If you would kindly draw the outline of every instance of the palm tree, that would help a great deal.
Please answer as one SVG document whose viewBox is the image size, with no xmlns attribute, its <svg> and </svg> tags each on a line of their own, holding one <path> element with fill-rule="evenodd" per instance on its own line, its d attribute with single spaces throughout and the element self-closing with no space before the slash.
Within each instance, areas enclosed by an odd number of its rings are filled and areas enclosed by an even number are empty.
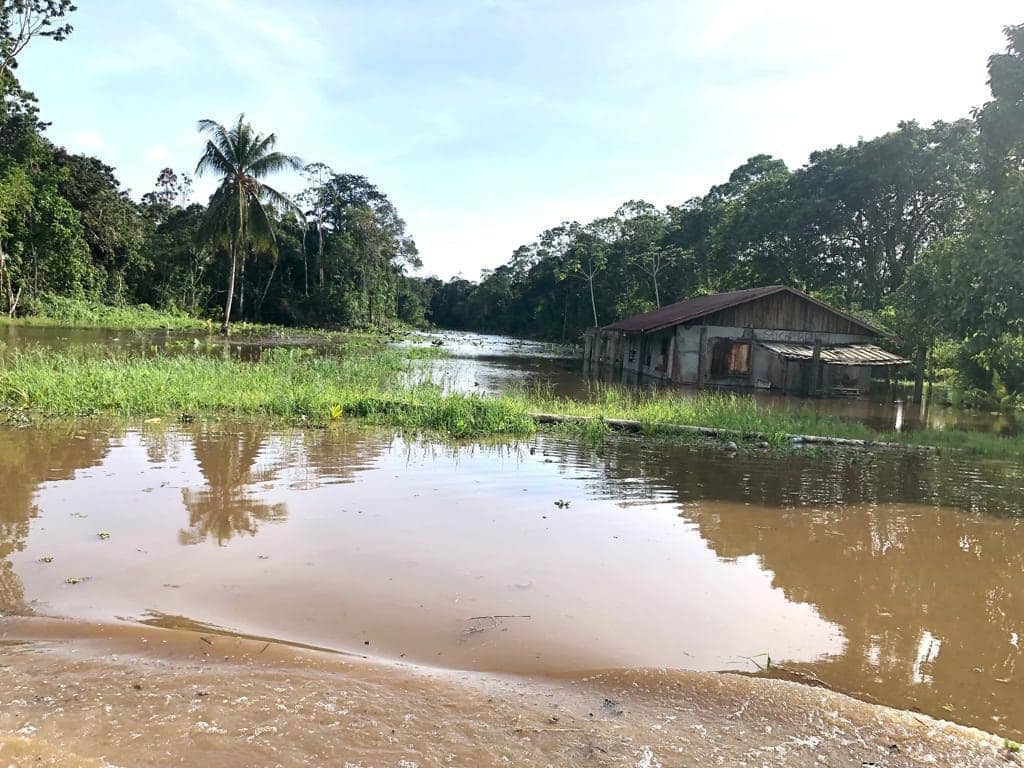
<svg viewBox="0 0 1024 768">
<path fill-rule="evenodd" d="M 275 134 L 263 135 L 256 132 L 241 114 L 236 125 L 229 129 L 212 120 L 200 120 L 198 130 L 209 137 L 195 174 L 214 173 L 220 177 L 219 186 L 212 196 L 198 234 L 202 243 L 224 245 L 228 247 L 230 266 L 222 333 L 229 334 L 236 275 L 240 256 L 243 262 L 249 246 L 264 249 L 276 258 L 277 248 L 271 213 L 274 209 L 298 210 L 291 200 L 262 181 L 266 176 L 281 171 L 302 169 L 301 161 L 297 158 L 274 150 L 277 140 Z"/>
</svg>

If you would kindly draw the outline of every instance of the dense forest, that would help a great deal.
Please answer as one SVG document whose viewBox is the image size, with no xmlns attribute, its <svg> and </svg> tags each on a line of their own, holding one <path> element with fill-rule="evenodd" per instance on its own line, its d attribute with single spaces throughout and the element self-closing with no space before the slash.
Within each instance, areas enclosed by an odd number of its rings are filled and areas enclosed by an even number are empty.
<svg viewBox="0 0 1024 768">
<path fill-rule="evenodd" d="M 392 201 L 365 176 L 299 160 L 277 150 L 275 135 L 258 133 L 243 117 L 225 126 L 205 119 L 199 125 L 209 142 L 195 170 L 219 182 L 207 203 L 192 202 L 190 173 L 167 168 L 150 191 L 135 200 L 120 186 L 113 169 L 93 157 L 70 153 L 48 140 L 34 97 L 18 80 L 18 56 L 27 46 L 58 43 L 70 34 L 71 0 L 20 0 L 0 3 L 0 310 L 11 316 L 35 312 L 53 295 L 117 304 L 143 304 L 226 321 L 232 318 L 298 325 L 378 327 L 395 323 L 488 331 L 572 341 L 587 327 L 700 294 L 780 282 L 800 288 L 840 307 L 867 315 L 892 331 L 921 367 L 942 368 L 973 392 L 1024 393 L 1024 25 L 1007 28 L 1008 49 L 989 58 L 990 100 L 961 121 L 924 126 L 909 120 L 883 136 L 815 152 L 796 170 L 768 154 L 752 157 L 704 195 L 663 209 L 637 199 L 590 223 L 562 222 L 515 250 L 506 264 L 484 273 L 480 282 L 415 277 L 407 273 L 421 266 L 416 247 Z M 270 186 L 276 173 L 300 170 L 306 186 L 293 200 Z"/>
</svg>

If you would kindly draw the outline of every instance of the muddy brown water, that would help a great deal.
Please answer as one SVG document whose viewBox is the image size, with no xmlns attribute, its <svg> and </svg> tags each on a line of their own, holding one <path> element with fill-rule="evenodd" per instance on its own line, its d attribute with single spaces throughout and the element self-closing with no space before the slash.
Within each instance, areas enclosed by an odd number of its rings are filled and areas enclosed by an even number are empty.
<svg viewBox="0 0 1024 768">
<path fill-rule="evenodd" d="M 1024 588 L 1023 465 L 895 453 L 724 457 L 712 450 L 623 438 L 609 439 L 600 450 L 564 436 L 543 435 L 518 443 L 452 444 L 347 426 L 327 431 L 270 431 L 253 425 L 223 423 L 165 427 L 126 427 L 102 421 L 0 430 L 0 611 L 241 635 L 449 669 L 550 676 L 600 669 L 671 668 L 732 671 L 802 680 L 876 702 L 919 711 L 1016 738 L 1024 737 Z"/>
</svg>

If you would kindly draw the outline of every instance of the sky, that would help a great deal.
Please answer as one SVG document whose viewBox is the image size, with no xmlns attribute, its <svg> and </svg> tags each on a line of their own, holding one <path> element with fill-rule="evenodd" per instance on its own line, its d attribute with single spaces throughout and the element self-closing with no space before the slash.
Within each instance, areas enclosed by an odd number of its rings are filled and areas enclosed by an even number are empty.
<svg viewBox="0 0 1024 768">
<path fill-rule="evenodd" d="M 51 139 L 72 151 L 94 154 L 110 165 L 136 198 L 151 190 L 161 168 L 193 171 L 203 145 L 195 124 L 202 117 L 226 123 L 244 112 L 258 131 L 277 133 L 280 149 L 337 170 L 365 175 L 392 199 L 420 248 L 424 275 L 478 279 L 481 270 L 506 262 L 515 248 L 565 219 L 585 221 L 611 213 L 624 201 L 643 198 L 661 206 L 702 194 L 750 156 L 767 152 L 798 168 L 813 150 L 876 136 L 911 118 L 924 124 L 966 116 L 987 98 L 986 57 L 1005 48 L 1003 26 L 1024 22 L 1020 1 L 823 0 L 448 0 L 79 0 L 72 36 L 63 43 L 35 40 L 23 56 L 18 76 L 38 97 Z M 214 182 L 197 181 L 194 198 L 204 203 Z M 302 179 L 286 176 L 276 186 L 297 193 Z"/>
</svg>

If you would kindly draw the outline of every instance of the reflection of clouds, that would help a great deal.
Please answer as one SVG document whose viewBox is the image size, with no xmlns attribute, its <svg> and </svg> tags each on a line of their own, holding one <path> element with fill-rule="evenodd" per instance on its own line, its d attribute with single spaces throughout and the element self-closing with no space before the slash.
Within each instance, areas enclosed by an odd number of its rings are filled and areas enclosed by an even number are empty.
<svg viewBox="0 0 1024 768">
<path fill-rule="evenodd" d="M 934 681 L 931 672 L 941 647 L 941 641 L 925 629 L 921 634 L 918 646 L 917 655 L 913 664 L 912 677 L 913 682 L 917 684 L 930 684 Z"/>
</svg>

